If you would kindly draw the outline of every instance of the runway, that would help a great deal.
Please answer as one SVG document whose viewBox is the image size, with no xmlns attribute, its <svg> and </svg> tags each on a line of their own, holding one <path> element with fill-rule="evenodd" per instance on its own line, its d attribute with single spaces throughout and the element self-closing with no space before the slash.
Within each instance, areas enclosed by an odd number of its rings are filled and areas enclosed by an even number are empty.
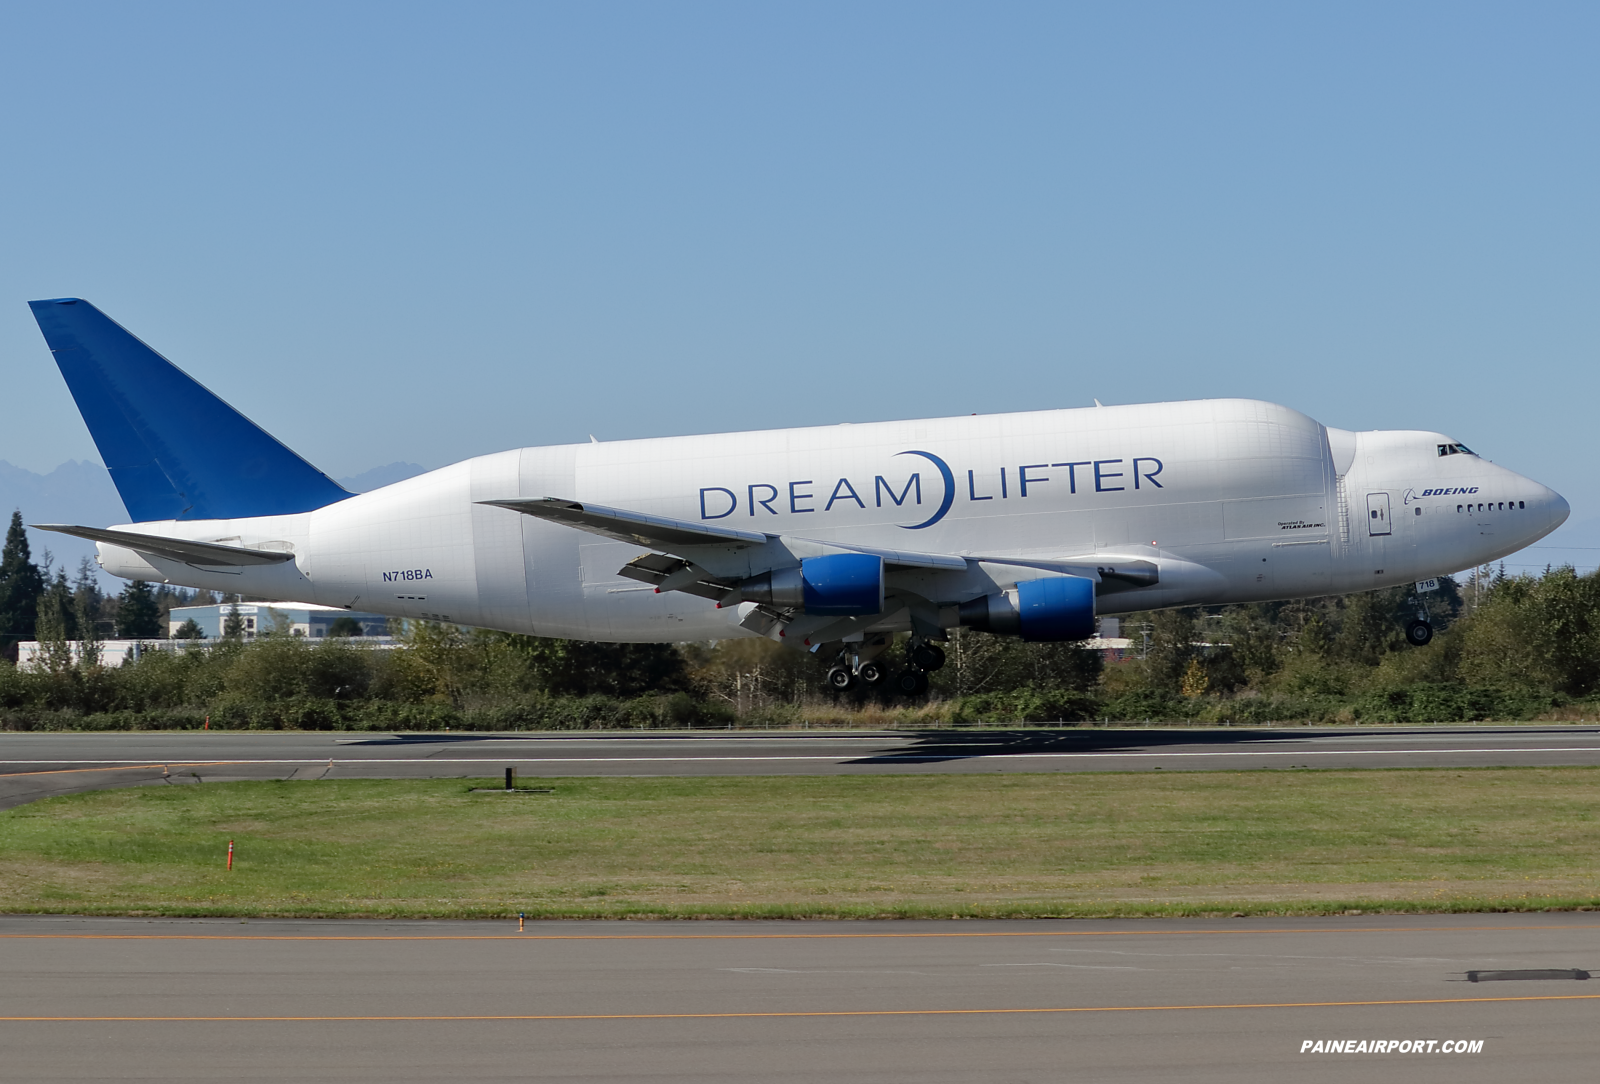
<svg viewBox="0 0 1600 1084">
<path fill-rule="evenodd" d="M 855 732 L 835 731 L 519 734 L 294 732 L 0 733 L 0 809 L 50 796 L 115 786 L 246 779 L 497 777 L 512 766 L 523 776 L 644 775 L 652 776 L 970 772 L 1021 772 L 1600 765 L 1600 725 L 1155 729 L 1052 729 Z"/>
<path fill-rule="evenodd" d="M 1600 914 L 1539 914 L 1094 922 L 606 923 L 473 923 L 160 920 L 0 917 L 0 1031 L 7 1080 L 428 1080 L 917 1082 L 1022 1081 L 1570 1081 L 1590 1078 L 1599 1048 L 1600 983 L 1571 979 L 1572 969 L 1600 971 Z M 1565 968 L 1567 978 L 1468 982 L 1470 972 Z M 1343 1039 L 1370 1043 L 1364 1053 L 1302 1053 L 1302 1044 Z M 1482 1042 L 1480 1053 L 1445 1052 L 1455 1041 Z M 1397 1041 L 1422 1042 L 1420 1052 L 1401 1052 Z"/>
</svg>

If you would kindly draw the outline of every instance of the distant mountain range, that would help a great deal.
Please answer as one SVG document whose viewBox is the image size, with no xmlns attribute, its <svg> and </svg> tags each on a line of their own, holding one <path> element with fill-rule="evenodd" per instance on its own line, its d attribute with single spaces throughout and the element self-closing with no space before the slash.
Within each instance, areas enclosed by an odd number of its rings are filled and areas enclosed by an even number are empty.
<svg viewBox="0 0 1600 1084">
<path fill-rule="evenodd" d="M 100 526 L 127 521 L 128 515 L 105 467 L 91 461 L 68 461 L 46 474 L 39 474 L 0 460 L 0 516 L 8 523 L 12 509 L 20 509 L 26 523 L 61 523 Z M 64 566 L 72 575 L 83 557 L 93 557 L 94 544 L 51 532 L 28 532 L 35 562 L 48 550 L 57 566 Z M 415 464 L 396 462 L 336 481 L 351 492 L 366 492 L 423 473 L 425 468 Z M 120 591 L 122 582 L 103 576 L 106 585 Z"/>
</svg>

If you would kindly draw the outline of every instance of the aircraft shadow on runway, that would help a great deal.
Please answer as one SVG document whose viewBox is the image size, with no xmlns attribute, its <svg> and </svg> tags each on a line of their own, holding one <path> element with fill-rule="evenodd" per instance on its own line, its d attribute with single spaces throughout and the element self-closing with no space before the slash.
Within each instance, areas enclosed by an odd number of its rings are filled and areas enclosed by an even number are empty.
<svg viewBox="0 0 1600 1084">
<path fill-rule="evenodd" d="M 1179 747 L 1199 748 L 1209 752 L 1225 752 L 1234 747 L 1244 754 L 1251 745 L 1300 743 L 1318 740 L 1373 736 L 1369 728 L 1275 728 L 1227 730 L 1170 728 L 1098 730 L 1090 729 L 1029 728 L 978 732 L 954 730 L 918 731 L 918 744 L 848 761 L 853 764 L 898 763 L 935 763 L 981 756 L 996 757 L 1047 754 L 1094 753 L 1158 754 L 1164 749 Z M 1401 729 L 1384 727 L 1385 735 L 1412 733 L 1438 735 L 1482 732 L 1480 727 L 1424 727 Z M 1518 735 L 1573 734 L 1571 727 L 1516 727 Z"/>
<path fill-rule="evenodd" d="M 516 741 L 543 742 L 578 739 L 588 742 L 631 742 L 643 740 L 665 744 L 703 740 L 825 742 L 843 739 L 877 738 L 898 743 L 915 740 L 915 746 L 898 745 L 849 762 L 860 763 L 952 760 L 973 756 L 1018 755 L 1046 752 L 1149 752 L 1153 747 L 1242 745 L 1272 741 L 1295 740 L 1299 735 L 1279 730 L 1219 734 L 1208 730 L 1163 729 L 1102 731 L 1043 727 L 977 731 L 961 730 L 910 730 L 887 732 L 854 732 L 846 730 L 798 731 L 730 731 L 714 730 L 665 733 L 647 730 L 621 732 L 551 731 L 395 734 L 343 741 L 342 746 L 395 747 Z M 1355 730 L 1317 730 L 1317 737 L 1357 734 Z"/>
<path fill-rule="evenodd" d="M 1204 728 L 1094 729 L 1044 726 L 987 730 L 950 729 L 888 732 L 814 731 L 728 731 L 714 730 L 666 733 L 650 731 L 611 732 L 557 731 L 386 735 L 343 742 L 347 746 L 412 746 L 520 741 L 582 740 L 588 742 L 636 742 L 642 739 L 668 747 L 676 743 L 712 739 L 738 742 L 779 740 L 809 743 L 876 738 L 886 743 L 883 749 L 860 756 L 840 755 L 841 763 L 855 765 L 938 763 L 974 758 L 1082 753 L 1156 754 L 1179 746 L 1221 753 L 1233 748 L 1244 754 L 1252 746 L 1371 736 L 1370 728 L 1303 728 L 1255 727 L 1226 730 Z M 1384 728 L 1384 734 L 1425 733 L 1436 736 L 1482 732 L 1482 727 Z M 1519 735 L 1573 734 L 1571 727 L 1516 727 Z"/>
<path fill-rule="evenodd" d="M 781 740 L 810 744 L 844 739 L 879 738 L 885 748 L 860 756 L 841 755 L 841 763 L 856 765 L 939 763 L 980 757 L 1022 757 L 1041 754 L 1102 753 L 1151 754 L 1179 746 L 1217 752 L 1290 742 L 1371 735 L 1364 728 L 1241 728 L 1237 730 L 1166 728 L 1104 730 L 1042 726 L 988 730 L 932 730 L 866 733 L 845 731 L 775 732 L 708 731 L 665 733 L 648 731 L 614 732 L 554 732 L 417 734 L 384 735 L 341 743 L 347 746 L 380 746 L 468 745 L 485 742 L 576 740 L 591 742 L 635 742 L 642 739 L 665 746 L 712 738 L 736 742 Z M 1519 734 L 1570 733 L 1570 728 L 1518 728 Z M 1453 732 L 1455 728 L 1423 727 L 1415 730 L 1436 735 Z M 1387 734 L 1410 732 L 1384 728 Z"/>
<path fill-rule="evenodd" d="M 945 731 L 920 731 L 917 744 L 849 761 L 853 764 L 902 763 L 937 763 L 980 756 L 993 757 L 1078 753 L 1110 753 L 1147 754 L 1178 746 L 1203 747 L 1213 750 L 1298 740 L 1302 736 L 1279 730 L 1262 730 L 1221 733 L 1209 730 L 1153 729 L 1104 731 L 1071 729 L 1034 729 L 1030 728 L 979 732 Z M 1350 736 L 1359 732 L 1351 730 L 1317 730 L 1316 737 Z"/>
</svg>

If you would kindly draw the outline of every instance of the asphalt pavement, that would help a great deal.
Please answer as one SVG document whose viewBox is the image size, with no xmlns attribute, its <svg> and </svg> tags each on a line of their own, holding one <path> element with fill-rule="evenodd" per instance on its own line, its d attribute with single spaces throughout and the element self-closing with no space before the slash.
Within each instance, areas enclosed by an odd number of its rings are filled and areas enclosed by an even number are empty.
<svg viewBox="0 0 1600 1084">
<path fill-rule="evenodd" d="M 826 775 L 869 773 L 1021 772 L 1600 765 L 1600 726 L 1554 724 L 1522 726 L 1153 729 L 1133 728 L 899 731 L 738 731 L 583 733 L 386 733 L 219 731 L 0 734 L 0 810 L 48 796 L 110 787 L 250 779 L 389 778 L 499 778 L 508 767 L 527 777 L 581 776 Z"/>
<path fill-rule="evenodd" d="M 1517 1081 L 1522 1084 L 1592 1079 L 1600 1052 L 1600 983 L 1577 977 L 1600 968 L 1600 913 L 1272 919 L 1013 922 L 663 923 L 498 923 L 172 920 L 0 917 L 0 1074 L 5 1081 L 197 1080 L 266 1081 L 539 1081 L 1048 1082 Z M 1356 1052 L 1328 1052 L 1332 1040 Z"/>
</svg>

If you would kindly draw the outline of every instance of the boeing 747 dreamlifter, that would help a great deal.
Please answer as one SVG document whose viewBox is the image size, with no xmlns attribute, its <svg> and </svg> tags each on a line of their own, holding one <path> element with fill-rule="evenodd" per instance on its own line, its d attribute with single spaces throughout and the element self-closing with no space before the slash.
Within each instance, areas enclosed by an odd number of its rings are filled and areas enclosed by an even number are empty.
<svg viewBox="0 0 1600 1084">
<path fill-rule="evenodd" d="M 1233 398 L 526 448 L 477 457 L 364 494 L 349 493 L 84 300 L 64 298 L 29 303 L 133 522 L 108 528 L 39 525 L 97 542 L 101 567 L 119 577 L 540 635 L 609 641 L 671 642 L 763 636 L 837 660 L 828 678 L 838 689 L 886 678 L 876 659 L 895 632 L 910 632 L 912 668 L 893 677 L 902 692 L 922 690 L 950 627 L 965 626 L 1042 642 L 1091 637 L 1096 616 L 1171 607 L 1275 600 L 1386 587 L 1499 559 L 1547 535 L 1569 516 L 1568 502 L 1547 487 L 1486 461 L 1446 434 L 1418 431 L 1346 432 L 1272 403 Z M 1421 618 L 1406 630 L 1413 643 L 1426 643 L 1432 631 Z"/>
</svg>

